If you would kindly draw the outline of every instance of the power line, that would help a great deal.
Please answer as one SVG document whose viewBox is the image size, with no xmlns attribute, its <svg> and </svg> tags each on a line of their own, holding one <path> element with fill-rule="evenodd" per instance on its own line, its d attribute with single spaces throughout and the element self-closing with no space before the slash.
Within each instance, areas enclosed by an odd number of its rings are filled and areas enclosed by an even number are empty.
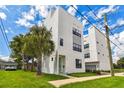
<svg viewBox="0 0 124 93">
<path fill-rule="evenodd" d="M 94 15 L 97 19 L 101 19 L 95 14 L 97 13 L 94 13 L 92 9 L 87 5 L 85 5 Z M 97 21 L 98 23 L 100 22 L 98 21 Z"/>
<path fill-rule="evenodd" d="M 2 43 L 0 39 L 0 47 L 2 50 Z"/>
<path fill-rule="evenodd" d="M 121 46 L 122 43 L 117 39 L 118 38 L 114 36 L 113 32 L 110 31 L 111 35 L 113 35 L 115 38 L 120 44 Z"/>
<path fill-rule="evenodd" d="M 1 16 L 0 18 L 1 22 L 1 26 L 2 26 L 5 37 L 9 45 L 9 41 L 5 31 L 5 29 Z"/>
<path fill-rule="evenodd" d="M 0 25 L 0 29 L 2 33 L 3 37 L 5 41 L 5 43 L 7 47 L 8 48 L 8 44 L 5 38 L 3 31 L 1 26 Z M 8 49 L 8 50 L 9 50 L 10 49 Z"/>
<path fill-rule="evenodd" d="M 98 31 L 104 36 L 112 43 L 121 50 L 120 46 L 119 48 L 118 46 L 119 45 L 117 45 L 112 41 L 103 33 L 90 21 L 78 10 L 72 5 L 69 5 L 76 10 L 86 21 L 87 19 L 87 23 L 88 21 L 96 30 L 97 28 L 97 32 Z"/>
<path fill-rule="evenodd" d="M 2 21 L 2 18 L 0 17 L 1 24 L 0 27 L 3 37 L 5 41 L 7 47 L 10 53 L 9 42 L 8 38 L 6 34 L 4 25 Z"/>
<path fill-rule="evenodd" d="M 97 13 L 93 12 L 93 10 L 87 5 L 85 5 L 94 15 L 99 21 L 101 19 L 95 14 Z M 121 42 L 116 38 L 112 32 L 109 27 L 108 27 L 110 31 L 109 31 L 111 35 L 113 35 L 115 38 L 119 43 L 121 46 Z M 102 26 L 103 24 L 98 21 L 96 22 L 100 23 Z"/>
</svg>

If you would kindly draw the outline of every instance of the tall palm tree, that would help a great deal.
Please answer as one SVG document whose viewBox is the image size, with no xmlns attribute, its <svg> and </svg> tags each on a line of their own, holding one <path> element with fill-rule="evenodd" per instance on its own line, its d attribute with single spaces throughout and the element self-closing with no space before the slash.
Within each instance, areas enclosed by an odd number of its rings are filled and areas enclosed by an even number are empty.
<svg viewBox="0 0 124 93">
<path fill-rule="evenodd" d="M 31 26 L 29 34 L 26 38 L 26 40 L 23 51 L 27 53 L 29 55 L 36 57 L 38 61 L 37 70 L 37 75 L 41 75 L 42 73 L 42 68 L 43 56 L 47 56 L 45 55 L 49 56 L 54 50 L 54 42 L 50 39 L 52 39 L 52 35 L 50 31 L 47 30 L 45 26 L 38 26 L 36 25 L 32 27 Z"/>
<path fill-rule="evenodd" d="M 28 33 L 24 36 L 24 40 L 23 38 L 24 42 L 25 42 L 22 50 L 25 55 L 29 56 L 32 60 L 32 65 L 31 63 L 32 67 L 31 65 L 31 71 L 34 71 L 34 58 L 36 58 L 35 52 L 33 51 L 35 48 L 35 46 L 33 46 L 33 43 L 32 40 L 33 42 L 32 38 L 33 39 L 31 34 L 29 33 Z M 27 65 L 28 67 L 28 62 Z"/>
</svg>

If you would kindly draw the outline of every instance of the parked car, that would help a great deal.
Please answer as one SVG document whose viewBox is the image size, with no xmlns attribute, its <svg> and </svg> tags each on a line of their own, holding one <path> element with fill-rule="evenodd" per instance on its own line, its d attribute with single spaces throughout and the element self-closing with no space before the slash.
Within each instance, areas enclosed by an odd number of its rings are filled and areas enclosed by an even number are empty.
<svg viewBox="0 0 124 93">
<path fill-rule="evenodd" d="M 13 66 L 9 66 L 5 67 L 5 70 L 16 70 L 17 68 Z"/>
</svg>

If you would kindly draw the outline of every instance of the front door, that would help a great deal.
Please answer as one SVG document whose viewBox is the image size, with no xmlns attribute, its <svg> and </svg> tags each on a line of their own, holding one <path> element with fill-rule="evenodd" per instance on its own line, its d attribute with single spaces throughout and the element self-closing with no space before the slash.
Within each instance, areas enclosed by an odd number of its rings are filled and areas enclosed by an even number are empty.
<svg viewBox="0 0 124 93">
<path fill-rule="evenodd" d="M 59 72 L 60 74 L 64 74 L 65 72 L 65 56 L 59 56 Z"/>
</svg>

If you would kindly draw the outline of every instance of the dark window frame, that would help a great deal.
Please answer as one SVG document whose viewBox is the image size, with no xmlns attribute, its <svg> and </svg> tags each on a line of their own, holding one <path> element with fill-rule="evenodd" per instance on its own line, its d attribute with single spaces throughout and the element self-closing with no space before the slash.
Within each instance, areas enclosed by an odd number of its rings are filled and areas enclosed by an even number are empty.
<svg viewBox="0 0 124 93">
<path fill-rule="evenodd" d="M 97 43 L 98 44 L 99 44 L 98 40 Z"/>
<path fill-rule="evenodd" d="M 76 67 L 77 69 L 81 69 L 82 67 L 82 63 L 81 59 L 75 59 Z"/>
<path fill-rule="evenodd" d="M 90 58 L 90 53 L 86 53 L 85 55 L 84 53 L 84 58 Z"/>
<path fill-rule="evenodd" d="M 89 43 L 84 45 L 84 49 L 85 49 L 89 48 Z"/>
<path fill-rule="evenodd" d="M 79 30 L 73 27 L 72 31 L 74 35 L 81 37 L 81 34 Z"/>
<path fill-rule="evenodd" d="M 82 46 L 78 44 L 74 43 L 73 44 L 73 50 L 75 51 L 82 52 Z"/>
<path fill-rule="evenodd" d="M 53 61 L 53 57 L 52 56 L 51 61 Z"/>
<path fill-rule="evenodd" d="M 97 53 L 100 54 L 100 52 Z"/>
<path fill-rule="evenodd" d="M 60 46 L 64 46 L 64 43 L 63 40 L 64 42 L 63 38 L 60 38 Z"/>
</svg>

